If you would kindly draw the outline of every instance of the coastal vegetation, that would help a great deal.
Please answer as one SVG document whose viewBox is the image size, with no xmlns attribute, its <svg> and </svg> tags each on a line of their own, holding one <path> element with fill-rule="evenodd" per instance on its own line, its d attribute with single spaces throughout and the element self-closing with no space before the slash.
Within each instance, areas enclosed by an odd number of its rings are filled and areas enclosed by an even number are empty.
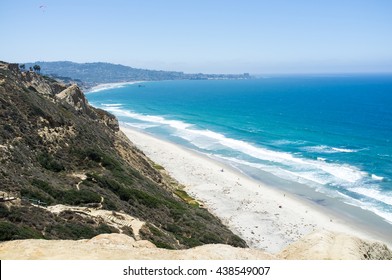
<svg viewBox="0 0 392 280">
<path fill-rule="evenodd" d="M 0 202 L 0 241 L 31 238 L 56 239 L 79 239 L 90 238 L 102 233 L 115 233 L 119 230 L 105 220 L 87 215 L 83 212 L 67 210 L 54 213 L 47 209 L 56 205 L 65 205 L 87 209 L 102 209 L 130 215 L 147 223 L 140 230 L 141 238 L 149 240 L 159 247 L 174 249 L 186 248 L 209 243 L 223 243 L 246 248 L 246 243 L 225 227 L 222 222 L 203 208 L 182 190 L 178 189 L 170 176 L 163 174 L 164 169 L 151 161 L 126 138 L 118 128 L 118 123 L 114 116 L 102 110 L 96 109 L 89 105 L 80 89 L 75 85 L 67 86 L 35 72 L 20 72 L 20 66 L 1 62 L 0 67 L 0 180 L 1 186 L 0 191 L 4 194 L 14 194 L 16 199 L 8 202 Z M 133 232 L 126 224 L 120 231 L 136 238 Z M 42 71 L 48 67 L 40 63 Z"/>
</svg>

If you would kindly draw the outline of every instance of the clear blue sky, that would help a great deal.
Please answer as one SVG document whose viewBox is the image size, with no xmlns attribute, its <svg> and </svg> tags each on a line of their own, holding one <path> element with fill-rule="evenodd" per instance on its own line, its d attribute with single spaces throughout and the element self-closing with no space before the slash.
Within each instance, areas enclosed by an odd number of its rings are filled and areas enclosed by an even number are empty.
<svg viewBox="0 0 392 280">
<path fill-rule="evenodd" d="M 104 61 L 142 68 L 212 73 L 262 73 L 347 72 L 392 72 L 392 0 L 240 0 L 236 1 L 224 0 L 107 0 L 0 0 L 0 61 L 21 62 L 68 60 L 78 62 Z"/>
</svg>

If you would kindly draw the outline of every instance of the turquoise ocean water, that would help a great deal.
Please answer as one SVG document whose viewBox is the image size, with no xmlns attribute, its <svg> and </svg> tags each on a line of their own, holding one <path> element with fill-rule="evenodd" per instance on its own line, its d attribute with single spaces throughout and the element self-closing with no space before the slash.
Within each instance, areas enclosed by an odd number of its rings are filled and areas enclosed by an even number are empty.
<svg viewBox="0 0 392 280">
<path fill-rule="evenodd" d="M 305 186 L 332 199 L 370 211 L 392 224 L 392 76 L 359 75 L 353 76 L 309 77 L 275 77 L 250 80 L 215 80 L 147 82 L 87 93 L 87 98 L 92 105 L 102 108 L 116 115 L 123 124 L 191 148 L 230 165 L 256 179 L 277 178 L 287 190 L 297 194 L 297 186 Z"/>
</svg>

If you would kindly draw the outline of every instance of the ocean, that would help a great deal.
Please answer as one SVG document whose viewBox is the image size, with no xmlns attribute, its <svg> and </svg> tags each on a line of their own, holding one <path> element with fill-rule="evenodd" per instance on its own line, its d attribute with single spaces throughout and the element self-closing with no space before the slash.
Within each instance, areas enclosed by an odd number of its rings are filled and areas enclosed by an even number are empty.
<svg viewBox="0 0 392 280">
<path fill-rule="evenodd" d="M 132 84 L 119 84 L 88 93 L 87 98 L 92 105 L 106 110 L 117 116 L 122 125 L 137 129 L 197 151 L 225 163 L 258 180 L 267 180 L 270 185 L 317 201 L 319 195 L 372 212 L 392 225 L 392 75 L 354 75 L 336 76 L 277 76 L 248 80 L 191 80 L 148 82 Z M 319 199 L 318 203 L 322 204 L 324 199 Z"/>
</svg>

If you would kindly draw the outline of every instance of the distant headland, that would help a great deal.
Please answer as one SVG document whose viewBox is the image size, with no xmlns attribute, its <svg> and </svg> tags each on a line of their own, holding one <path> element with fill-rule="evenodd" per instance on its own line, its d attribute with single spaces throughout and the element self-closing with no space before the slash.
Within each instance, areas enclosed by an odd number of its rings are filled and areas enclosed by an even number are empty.
<svg viewBox="0 0 392 280">
<path fill-rule="evenodd" d="M 195 80 L 218 79 L 249 79 L 253 78 L 249 73 L 239 74 L 211 74 L 197 73 L 191 74 L 182 72 L 140 69 L 122 65 L 102 62 L 84 63 L 78 63 L 67 61 L 62 61 L 48 62 L 39 61 L 32 63 L 24 63 L 26 70 L 39 64 L 41 74 L 53 77 L 67 83 L 72 82 L 76 83 L 83 88 L 87 89 L 102 83 L 114 83 L 136 81 L 148 81 L 171 80 Z"/>
</svg>

